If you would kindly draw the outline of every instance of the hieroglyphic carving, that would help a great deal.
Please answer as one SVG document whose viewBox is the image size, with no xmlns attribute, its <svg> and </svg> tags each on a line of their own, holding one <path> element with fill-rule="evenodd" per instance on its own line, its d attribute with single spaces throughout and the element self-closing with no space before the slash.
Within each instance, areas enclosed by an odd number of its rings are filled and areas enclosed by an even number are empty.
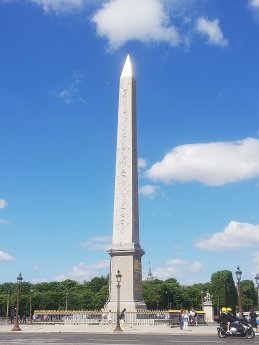
<svg viewBox="0 0 259 345">
<path fill-rule="evenodd" d="M 121 170 L 121 177 L 120 175 L 121 182 L 121 186 L 120 194 L 121 198 L 120 213 L 120 235 L 125 235 L 125 230 L 127 219 L 127 209 L 128 205 L 127 198 L 127 176 L 128 178 L 127 169 L 127 135 L 128 131 L 127 124 L 128 119 L 127 118 L 128 113 L 127 108 L 127 102 L 128 88 L 123 84 L 122 91 L 122 100 L 123 110 L 120 115 L 121 115 L 121 145 L 120 149 L 121 155 L 119 163 Z"/>
<path fill-rule="evenodd" d="M 125 78 L 121 80 L 120 91 L 118 127 L 117 144 L 116 171 L 115 194 L 114 223 L 116 236 L 115 237 L 117 243 L 131 243 L 134 237 L 138 238 L 138 236 L 133 236 L 132 230 L 135 233 L 135 224 L 137 224 L 136 228 L 138 232 L 138 203 L 136 200 L 138 196 L 137 193 L 137 182 L 136 173 L 137 167 L 135 129 L 135 102 L 131 99 L 135 97 L 135 84 L 133 83 L 131 78 Z"/>
</svg>

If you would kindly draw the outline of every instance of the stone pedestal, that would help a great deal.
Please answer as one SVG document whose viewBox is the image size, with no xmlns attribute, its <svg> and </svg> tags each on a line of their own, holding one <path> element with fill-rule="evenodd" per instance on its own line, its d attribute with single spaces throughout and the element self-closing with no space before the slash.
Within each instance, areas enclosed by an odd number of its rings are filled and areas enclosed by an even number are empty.
<svg viewBox="0 0 259 345">
<path fill-rule="evenodd" d="M 214 311 L 214 310 L 211 298 L 212 297 L 208 292 L 205 297 L 203 299 L 203 310 L 205 313 L 205 319 L 206 323 L 210 322 L 214 322 L 214 317 L 213 319 Z"/>
</svg>

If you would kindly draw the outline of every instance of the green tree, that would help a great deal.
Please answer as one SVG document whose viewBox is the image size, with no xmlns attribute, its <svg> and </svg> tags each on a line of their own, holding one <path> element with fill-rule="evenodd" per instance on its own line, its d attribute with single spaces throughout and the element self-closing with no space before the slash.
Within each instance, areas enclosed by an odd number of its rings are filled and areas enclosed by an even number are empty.
<svg viewBox="0 0 259 345">
<path fill-rule="evenodd" d="M 151 310 L 159 309 L 160 310 L 171 308 L 178 309 L 182 305 L 183 295 L 183 290 L 179 283 L 174 278 L 170 278 L 169 280 L 163 281 L 157 279 L 149 281 L 147 280 L 142 282 L 143 293 L 143 297 L 148 309 Z"/>
<path fill-rule="evenodd" d="M 151 310 L 162 309 L 162 304 L 161 289 L 162 281 L 157 279 L 150 281 L 146 280 L 142 282 L 143 296 L 143 298 L 146 304 L 148 309 Z"/>
<path fill-rule="evenodd" d="M 182 288 L 176 279 L 172 278 L 170 278 L 163 283 L 161 287 L 162 289 L 162 295 L 164 303 L 163 304 L 163 309 L 173 308 L 174 309 L 179 309 L 182 303 L 183 297 L 183 290 Z"/>
<path fill-rule="evenodd" d="M 240 283 L 241 297 L 243 310 L 246 311 L 248 311 L 252 309 L 256 303 L 256 296 L 255 291 L 254 284 L 252 280 L 242 280 Z"/>
<path fill-rule="evenodd" d="M 185 286 L 183 288 L 183 301 L 182 306 L 183 308 L 187 308 L 189 309 L 193 307 L 193 308 L 197 310 L 201 310 L 202 301 L 202 297 L 201 290 L 205 291 L 203 292 L 209 291 L 209 285 L 207 284 L 193 284 L 195 285 Z"/>
<path fill-rule="evenodd" d="M 219 271 L 212 274 L 211 279 L 210 293 L 213 295 L 213 301 L 214 305 L 223 306 L 229 306 L 233 308 L 235 308 L 237 304 L 237 293 L 233 278 L 232 272 L 227 270 L 221 270 L 223 271 Z"/>
<path fill-rule="evenodd" d="M 92 291 L 96 293 L 100 291 L 100 290 L 103 286 L 108 287 L 109 280 L 108 276 L 106 277 L 96 277 L 94 278 L 90 281 L 86 283 L 87 287 Z"/>
</svg>

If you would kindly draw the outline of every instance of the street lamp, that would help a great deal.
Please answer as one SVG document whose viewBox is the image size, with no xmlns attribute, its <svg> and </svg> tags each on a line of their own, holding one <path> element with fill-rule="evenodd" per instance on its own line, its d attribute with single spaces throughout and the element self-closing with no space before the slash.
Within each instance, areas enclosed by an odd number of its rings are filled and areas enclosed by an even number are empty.
<svg viewBox="0 0 259 345">
<path fill-rule="evenodd" d="M 32 324 L 32 300 L 33 288 L 31 285 L 30 290 L 30 312 L 29 323 Z"/>
<path fill-rule="evenodd" d="M 120 326 L 120 322 L 119 318 L 120 314 L 120 295 L 121 279 L 122 276 L 119 270 L 118 271 L 116 275 L 117 287 L 117 321 L 116 326 L 114 330 L 114 331 L 121 332 L 122 332 L 122 330 Z"/>
<path fill-rule="evenodd" d="M 164 292 L 166 293 L 167 299 L 167 309 L 169 309 L 169 295 L 168 291 Z"/>
<path fill-rule="evenodd" d="M 19 312 L 20 296 L 20 291 L 23 278 L 21 274 L 22 273 L 20 273 L 17 278 L 17 300 L 16 311 L 15 324 L 13 328 L 12 327 L 12 331 L 21 331 L 21 328 L 19 326 Z"/>
<path fill-rule="evenodd" d="M 68 290 L 66 290 L 65 297 L 65 309 L 67 312 L 68 308 Z"/>
<path fill-rule="evenodd" d="M 201 298 L 201 308 L 203 311 L 203 300 L 205 292 L 203 288 L 200 290 Z"/>
<path fill-rule="evenodd" d="M 257 286 L 257 293 L 258 297 L 257 295 L 258 298 L 258 302 L 257 300 L 258 304 L 258 309 L 259 307 L 259 275 L 258 272 L 255 278 L 255 279 Z"/>
<path fill-rule="evenodd" d="M 242 313 L 241 293 L 240 284 L 242 272 L 240 269 L 239 265 L 238 264 L 236 271 L 235 271 L 237 282 L 237 289 L 238 299 L 238 303 L 239 313 L 243 314 Z"/>
<path fill-rule="evenodd" d="M 10 299 L 11 293 L 8 289 L 7 294 L 7 298 L 6 313 L 6 323 L 8 323 L 9 317 L 9 311 Z"/>
</svg>

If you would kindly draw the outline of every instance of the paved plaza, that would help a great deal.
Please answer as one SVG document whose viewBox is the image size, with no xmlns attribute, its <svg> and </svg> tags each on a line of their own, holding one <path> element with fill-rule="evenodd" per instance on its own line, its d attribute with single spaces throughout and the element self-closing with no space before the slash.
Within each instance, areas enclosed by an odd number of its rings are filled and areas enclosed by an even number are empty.
<svg viewBox="0 0 259 345">
<path fill-rule="evenodd" d="M 20 324 L 21 332 L 17 333 L 81 333 L 110 334 L 114 333 L 115 325 L 65 325 L 55 324 L 51 325 L 47 324 L 35 324 L 31 325 L 25 324 Z M 217 335 L 217 325 L 218 324 L 214 323 L 206 325 L 190 326 L 187 331 L 181 330 L 180 331 L 179 326 L 169 327 L 171 326 L 162 326 L 158 325 L 154 326 L 142 325 L 127 326 L 122 330 L 126 334 L 150 334 L 193 335 Z M 0 333 L 16 333 L 11 331 L 13 325 L 7 324 L 0 324 Z M 255 334 L 258 336 L 259 332 Z"/>
</svg>

